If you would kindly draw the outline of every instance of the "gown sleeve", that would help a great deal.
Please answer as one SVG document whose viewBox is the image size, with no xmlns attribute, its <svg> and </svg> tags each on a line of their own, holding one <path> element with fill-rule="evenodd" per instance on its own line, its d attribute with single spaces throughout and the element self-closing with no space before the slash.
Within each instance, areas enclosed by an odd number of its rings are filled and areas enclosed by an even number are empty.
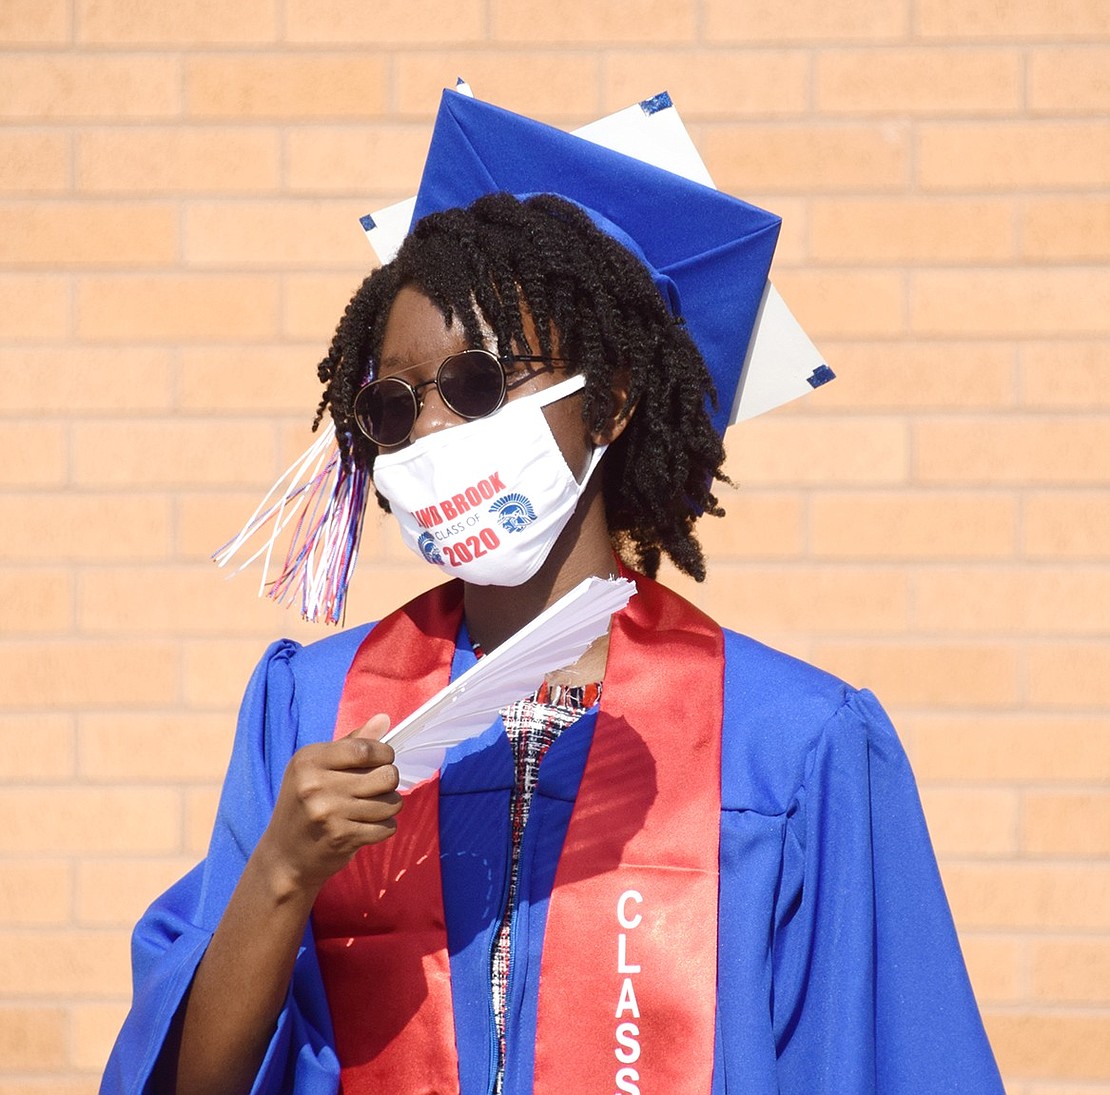
<svg viewBox="0 0 1110 1095">
<path fill-rule="evenodd" d="M 150 906 L 138 924 L 132 937 L 133 1003 L 109 1060 L 101 1087 L 101 1095 L 137 1095 L 153 1091 L 150 1081 L 165 1041 L 198 966 L 248 858 L 269 821 L 286 765 L 299 743 L 296 687 L 290 662 L 300 647 L 286 640 L 271 645 L 251 678 L 240 712 L 232 756 L 220 800 L 214 830 L 206 859 Z M 334 1095 L 339 1083 L 329 1014 L 311 939 L 307 931 L 296 961 L 290 989 L 263 1062 L 252 1089 L 252 1095 L 294 1091 L 308 1095 Z"/>
<path fill-rule="evenodd" d="M 782 880 L 773 929 L 773 1020 L 781 1095 L 1003 1095 L 1002 1085 L 969 982 L 907 758 L 885 713 L 871 693 L 850 691 L 812 747 L 786 832 Z"/>
</svg>

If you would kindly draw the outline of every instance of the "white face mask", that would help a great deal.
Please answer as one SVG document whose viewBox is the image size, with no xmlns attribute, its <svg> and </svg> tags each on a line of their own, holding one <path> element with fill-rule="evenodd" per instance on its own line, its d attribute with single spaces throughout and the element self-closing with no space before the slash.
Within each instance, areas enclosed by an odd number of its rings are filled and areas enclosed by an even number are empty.
<svg viewBox="0 0 1110 1095">
<path fill-rule="evenodd" d="M 596 446 L 581 484 L 567 465 L 542 411 L 545 406 L 583 389 L 585 376 L 578 375 L 537 393 L 509 402 L 491 416 L 437 431 L 399 450 L 377 456 L 372 474 L 376 488 L 388 501 L 399 523 L 403 539 L 414 552 L 450 575 L 478 585 L 518 586 L 536 575 L 574 511 L 607 446 Z"/>
</svg>

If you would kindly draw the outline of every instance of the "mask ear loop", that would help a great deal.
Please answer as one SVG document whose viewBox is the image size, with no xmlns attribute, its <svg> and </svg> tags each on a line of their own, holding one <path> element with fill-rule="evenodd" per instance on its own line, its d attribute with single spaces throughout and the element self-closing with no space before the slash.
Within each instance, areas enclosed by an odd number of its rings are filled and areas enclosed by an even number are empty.
<svg viewBox="0 0 1110 1095">
<path fill-rule="evenodd" d="M 586 381 L 585 373 L 579 373 L 536 394 L 536 406 L 545 407 L 584 389 Z M 609 446 L 605 443 L 595 444 L 585 473 L 580 482 L 575 476 L 580 492 L 586 487 Z M 517 402 L 523 404 L 523 400 Z"/>
<path fill-rule="evenodd" d="M 585 489 L 609 446 L 609 443 L 605 442 L 594 446 L 585 474 L 579 484 L 580 491 Z"/>
<path fill-rule="evenodd" d="M 534 398 L 538 406 L 545 407 L 585 388 L 586 378 L 584 373 L 578 373 L 539 392 L 528 398 Z M 524 402 L 523 399 L 504 404 L 497 413 L 501 413 L 505 410 Z"/>
</svg>

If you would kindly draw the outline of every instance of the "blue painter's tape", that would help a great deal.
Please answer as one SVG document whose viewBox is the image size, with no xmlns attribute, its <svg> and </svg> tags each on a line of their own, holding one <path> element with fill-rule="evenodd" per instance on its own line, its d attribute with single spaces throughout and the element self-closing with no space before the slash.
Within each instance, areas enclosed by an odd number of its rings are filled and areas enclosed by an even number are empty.
<svg viewBox="0 0 1110 1095">
<path fill-rule="evenodd" d="M 807 381 L 813 389 L 819 387 L 834 379 L 836 374 L 833 371 L 827 364 L 822 364 L 814 370 L 811 376 L 807 377 Z"/>
<path fill-rule="evenodd" d="M 673 105 L 671 98 L 668 92 L 664 91 L 651 98 L 641 101 L 639 104 L 644 113 L 650 116 L 662 110 L 672 107 Z"/>
<path fill-rule="evenodd" d="M 376 227 L 376 223 L 371 215 L 367 214 L 359 218 L 359 222 L 364 231 L 368 232 L 372 230 Z"/>
</svg>

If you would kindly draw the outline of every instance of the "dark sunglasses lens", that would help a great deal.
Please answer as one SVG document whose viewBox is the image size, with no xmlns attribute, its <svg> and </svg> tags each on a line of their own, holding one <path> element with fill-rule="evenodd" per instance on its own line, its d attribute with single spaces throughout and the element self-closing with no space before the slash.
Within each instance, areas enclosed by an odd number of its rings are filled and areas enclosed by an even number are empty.
<svg viewBox="0 0 1110 1095">
<path fill-rule="evenodd" d="M 505 393 L 505 375 L 501 364 L 494 355 L 485 351 L 472 350 L 453 355 L 443 362 L 437 374 L 437 384 L 441 397 L 454 412 L 467 419 L 476 419 L 490 414 L 499 407 Z"/>
<path fill-rule="evenodd" d="M 360 428 L 375 443 L 386 447 L 402 444 L 413 429 L 418 411 L 415 394 L 409 386 L 399 379 L 385 378 L 366 385 L 358 394 L 355 401 L 355 417 Z"/>
</svg>

